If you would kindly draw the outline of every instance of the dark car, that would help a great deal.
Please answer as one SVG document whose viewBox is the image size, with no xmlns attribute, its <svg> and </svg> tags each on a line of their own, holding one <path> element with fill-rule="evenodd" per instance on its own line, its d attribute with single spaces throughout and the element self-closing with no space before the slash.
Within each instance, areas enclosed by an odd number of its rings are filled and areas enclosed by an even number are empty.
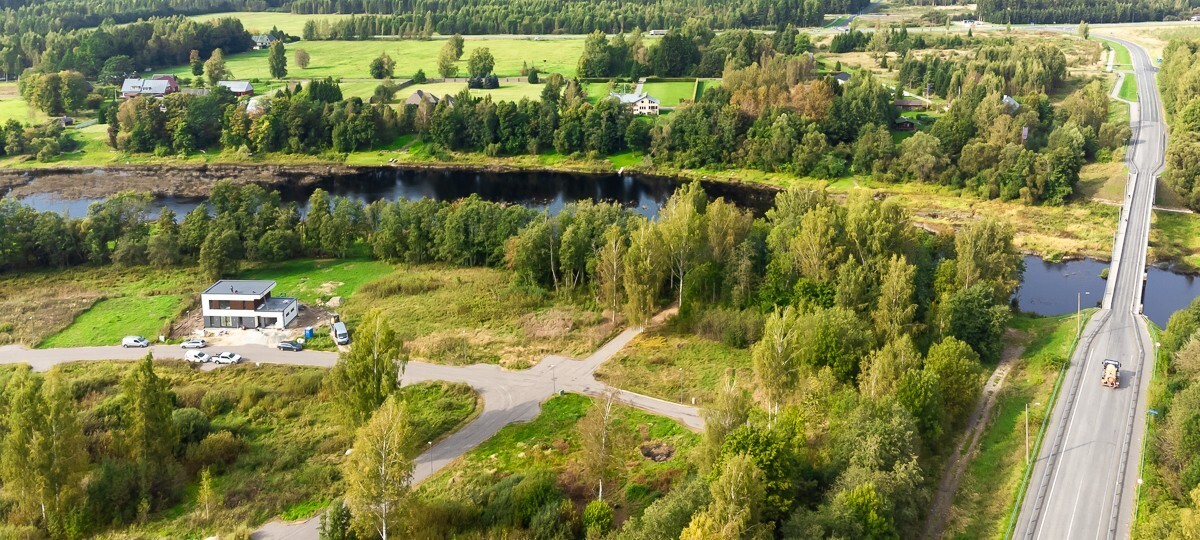
<svg viewBox="0 0 1200 540">
<path fill-rule="evenodd" d="M 303 351 L 303 345 L 295 341 L 283 341 L 278 344 L 277 348 L 282 351 Z"/>
</svg>

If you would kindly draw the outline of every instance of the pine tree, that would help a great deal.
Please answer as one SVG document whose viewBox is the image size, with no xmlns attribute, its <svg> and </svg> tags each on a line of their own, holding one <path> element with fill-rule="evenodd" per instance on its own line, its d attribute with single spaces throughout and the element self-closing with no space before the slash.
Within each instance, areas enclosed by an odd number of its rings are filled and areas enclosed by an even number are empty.
<svg viewBox="0 0 1200 540">
<path fill-rule="evenodd" d="M 125 411 L 126 424 L 122 433 L 123 444 L 126 449 L 128 459 L 136 466 L 142 504 L 152 508 L 154 500 L 165 492 L 167 482 L 175 472 L 177 465 L 174 455 L 174 448 L 178 439 L 172 418 L 173 406 L 167 382 L 154 372 L 152 355 L 148 355 L 138 362 L 122 382 L 126 406 Z"/>
</svg>

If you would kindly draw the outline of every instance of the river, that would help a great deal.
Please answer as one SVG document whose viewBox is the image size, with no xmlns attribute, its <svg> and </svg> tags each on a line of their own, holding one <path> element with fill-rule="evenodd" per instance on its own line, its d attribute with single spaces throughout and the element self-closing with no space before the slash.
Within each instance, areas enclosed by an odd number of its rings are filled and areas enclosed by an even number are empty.
<svg viewBox="0 0 1200 540">
<path fill-rule="evenodd" d="M 304 211 L 312 191 L 319 187 L 337 196 L 346 196 L 366 203 L 380 199 L 388 200 L 430 198 L 441 200 L 455 200 L 475 193 L 486 200 L 512 203 L 556 213 L 569 203 L 586 199 L 616 202 L 648 217 L 653 217 L 680 182 L 672 178 L 609 174 L 577 174 L 554 172 L 481 172 L 456 170 L 381 169 L 354 175 L 328 178 L 307 186 L 281 189 L 281 198 L 286 202 L 296 202 Z M 1023 311 L 1044 315 L 1060 315 L 1074 312 L 1078 303 L 1084 308 L 1099 305 L 1106 285 L 1099 273 L 1108 263 L 1087 259 L 1053 264 L 1035 256 L 1026 256 L 1023 282 L 1014 298 L 1016 306 Z M 1200 295 L 1200 282 L 1195 277 L 1150 267 L 1145 295 L 1145 313 L 1157 324 L 1164 327 L 1170 315 Z M 702 183 L 711 197 L 722 196 L 761 215 L 772 204 L 774 192 L 768 188 L 718 182 Z M 52 210 L 77 218 L 85 216 L 89 205 L 101 199 L 63 199 L 47 193 L 37 193 L 20 198 L 22 202 L 42 211 Z M 180 218 L 202 203 L 203 199 L 162 197 L 156 200 L 152 216 L 162 207 L 170 207 Z"/>
</svg>

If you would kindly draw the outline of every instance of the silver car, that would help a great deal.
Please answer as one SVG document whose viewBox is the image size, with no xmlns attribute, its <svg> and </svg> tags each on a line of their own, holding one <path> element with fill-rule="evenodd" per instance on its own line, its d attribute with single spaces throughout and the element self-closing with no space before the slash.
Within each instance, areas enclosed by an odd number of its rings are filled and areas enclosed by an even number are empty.
<svg viewBox="0 0 1200 540">
<path fill-rule="evenodd" d="M 181 348 L 188 349 L 199 349 L 207 347 L 207 343 L 206 340 L 199 338 L 192 338 L 184 341 L 180 344 Z"/>
<path fill-rule="evenodd" d="M 198 350 L 190 350 L 185 355 L 185 359 L 190 362 L 197 363 L 203 363 L 213 361 L 213 359 L 210 355 Z"/>
</svg>

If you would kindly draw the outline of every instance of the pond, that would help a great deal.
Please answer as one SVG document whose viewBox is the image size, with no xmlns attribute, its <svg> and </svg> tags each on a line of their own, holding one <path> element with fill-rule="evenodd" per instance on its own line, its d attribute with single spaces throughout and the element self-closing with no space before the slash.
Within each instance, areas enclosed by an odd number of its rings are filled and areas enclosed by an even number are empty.
<svg viewBox="0 0 1200 540">
<path fill-rule="evenodd" d="M 1097 307 L 1103 298 L 1106 282 L 1100 278 L 1101 270 L 1108 267 L 1108 263 L 1089 259 L 1052 263 L 1035 256 L 1026 256 L 1025 261 L 1026 269 L 1022 283 L 1014 297 L 1015 304 L 1022 311 L 1049 316 L 1075 313 L 1077 296 L 1083 308 Z M 1144 312 L 1150 319 L 1161 327 L 1165 326 L 1172 313 L 1189 305 L 1193 299 L 1200 295 L 1200 280 L 1196 276 L 1182 274 L 1151 266 L 1147 271 L 1147 280 L 1143 296 Z"/>
<path fill-rule="evenodd" d="M 311 193 L 319 187 L 336 196 L 344 196 L 366 203 L 381 199 L 391 200 L 427 198 L 450 201 L 477 194 L 485 200 L 517 204 L 555 214 L 572 202 L 586 200 L 615 202 L 648 217 L 654 217 L 660 207 L 680 184 L 680 180 L 662 177 L 609 174 L 578 174 L 554 172 L 489 172 L 449 170 L 380 168 L 356 174 L 327 178 L 306 186 L 288 187 L 279 189 L 283 202 L 296 202 L 304 213 Z M 774 191 L 767 188 L 716 182 L 702 182 L 704 189 L 713 198 L 720 196 L 761 214 L 773 203 Z M 84 217 L 90 204 L 102 198 L 66 199 L 50 193 L 36 193 L 20 198 L 21 202 L 38 210 L 64 213 L 73 218 Z M 155 216 L 162 207 L 169 207 L 181 218 L 202 203 L 202 198 L 167 197 L 156 198 L 151 215 Z M 36 179 L 31 185 L 36 191 Z"/>
</svg>

